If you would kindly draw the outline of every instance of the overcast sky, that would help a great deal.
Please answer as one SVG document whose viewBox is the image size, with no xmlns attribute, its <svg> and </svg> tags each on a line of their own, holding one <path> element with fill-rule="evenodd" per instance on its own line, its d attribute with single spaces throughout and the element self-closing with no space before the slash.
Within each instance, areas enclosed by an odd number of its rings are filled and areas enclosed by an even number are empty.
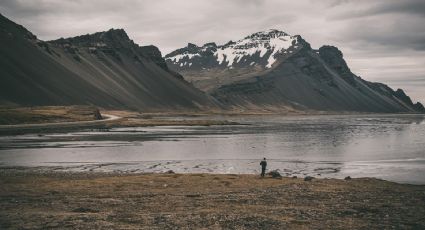
<svg viewBox="0 0 425 230">
<path fill-rule="evenodd" d="M 0 13 L 24 26 L 43 40 L 47 40 L 84 34 L 107 30 L 111 28 L 124 28 L 132 40 L 141 45 L 152 44 L 160 48 L 164 55 L 173 50 L 184 46 L 189 42 L 200 45 L 213 41 L 220 45 L 230 40 L 237 40 L 255 32 L 272 28 L 279 29 L 293 35 L 299 34 L 315 48 L 325 45 L 334 45 L 343 51 L 345 58 L 352 70 L 366 80 L 382 82 L 394 88 L 403 88 L 416 101 L 425 102 L 425 0 L 299 0 L 295 1 L 291 0 L 129 0 L 123 1 L 107 0 L 0 0 Z"/>
</svg>

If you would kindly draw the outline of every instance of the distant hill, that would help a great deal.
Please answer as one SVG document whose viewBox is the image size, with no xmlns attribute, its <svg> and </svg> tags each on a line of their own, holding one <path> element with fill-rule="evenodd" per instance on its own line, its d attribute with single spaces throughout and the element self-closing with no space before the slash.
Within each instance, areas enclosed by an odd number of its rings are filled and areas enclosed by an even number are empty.
<svg viewBox="0 0 425 230">
<path fill-rule="evenodd" d="M 0 15 L 0 104 L 29 106 L 38 105 L 67 105 L 82 104 L 95 105 L 110 108 L 124 108 L 142 110 L 206 109 L 218 107 L 216 101 L 186 82 L 180 75 L 168 68 L 159 50 L 154 46 L 148 46 L 140 47 L 131 40 L 123 29 L 112 29 L 108 31 L 53 41 L 42 41 L 23 27 Z"/>
<path fill-rule="evenodd" d="M 343 53 L 333 46 L 324 46 L 317 50 L 311 48 L 310 44 L 300 36 L 292 36 L 282 31 L 272 29 L 255 33 L 235 42 L 231 41 L 226 44 L 217 46 L 214 42 L 199 46 L 189 43 L 187 47 L 176 50 L 165 56 L 166 61 L 169 68 L 182 74 L 184 78 L 200 89 L 208 93 L 230 108 L 280 110 L 299 109 L 304 110 L 345 111 L 368 112 L 425 112 L 424 107 L 419 102 L 414 104 L 408 96 L 400 89 L 395 91 L 385 84 L 368 82 L 352 73 L 343 58 Z"/>
</svg>

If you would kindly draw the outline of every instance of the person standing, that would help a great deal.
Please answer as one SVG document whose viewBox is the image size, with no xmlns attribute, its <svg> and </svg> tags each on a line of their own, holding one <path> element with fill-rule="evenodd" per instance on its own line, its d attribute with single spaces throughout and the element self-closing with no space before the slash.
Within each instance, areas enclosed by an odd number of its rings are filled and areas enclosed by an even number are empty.
<svg viewBox="0 0 425 230">
<path fill-rule="evenodd" d="M 264 177 L 265 176 L 266 166 L 267 168 L 267 163 L 266 158 L 262 158 L 264 159 L 260 162 L 261 168 L 261 177 Z"/>
</svg>

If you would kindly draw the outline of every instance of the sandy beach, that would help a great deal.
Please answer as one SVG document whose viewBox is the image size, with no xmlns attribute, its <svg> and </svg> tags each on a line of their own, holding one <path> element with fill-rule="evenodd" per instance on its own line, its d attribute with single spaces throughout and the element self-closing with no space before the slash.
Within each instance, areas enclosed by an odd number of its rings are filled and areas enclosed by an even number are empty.
<svg viewBox="0 0 425 230">
<path fill-rule="evenodd" d="M 361 178 L 348 180 L 330 179 L 315 179 L 305 182 L 303 178 L 288 178 L 276 179 L 269 177 L 261 178 L 257 175 L 213 174 L 142 174 L 39 172 L 16 168 L 14 169 L 3 169 L 0 173 L 0 229 L 188 229 L 366 229 L 425 229 L 425 186 L 406 185 L 369 178 Z"/>
</svg>

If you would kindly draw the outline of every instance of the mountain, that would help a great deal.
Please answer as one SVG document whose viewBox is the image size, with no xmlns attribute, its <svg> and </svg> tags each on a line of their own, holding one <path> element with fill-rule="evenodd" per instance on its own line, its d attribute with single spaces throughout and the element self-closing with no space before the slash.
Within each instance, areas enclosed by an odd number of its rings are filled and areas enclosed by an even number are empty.
<svg viewBox="0 0 425 230">
<path fill-rule="evenodd" d="M 29 106 L 36 105 L 62 105 L 85 104 L 95 105 L 110 108 L 125 108 L 141 110 L 200 109 L 215 108 L 217 103 L 209 96 L 189 84 L 178 74 L 168 68 L 159 50 L 154 46 L 140 46 L 134 43 L 122 29 L 112 29 L 107 31 L 70 38 L 51 41 L 42 41 L 23 27 L 0 15 L 0 104 Z"/>
<path fill-rule="evenodd" d="M 343 58 L 343 53 L 334 46 L 324 46 L 316 50 L 311 48 L 310 44 L 298 35 L 292 36 L 282 31 L 273 29 L 255 33 L 235 42 L 231 41 L 226 44 L 218 46 L 214 43 L 208 43 L 200 47 L 190 43 L 186 47 L 176 50 L 165 56 L 166 63 L 172 70 L 181 73 L 185 79 L 200 89 L 208 93 L 230 108 L 243 109 L 292 110 L 353 111 L 364 112 L 425 112 L 424 107 L 419 102 L 414 104 L 408 96 L 400 89 L 395 91 L 385 84 L 369 82 L 352 73 Z"/>
<path fill-rule="evenodd" d="M 200 47 L 190 43 L 184 48 L 176 50 L 165 56 L 167 63 L 171 69 L 175 70 L 183 74 L 186 79 L 202 90 L 207 91 L 221 85 L 226 84 L 240 79 L 237 77 L 247 74 L 259 73 L 269 69 L 279 60 L 291 54 L 300 48 L 298 40 L 300 36 L 291 36 L 284 32 L 276 30 L 269 30 L 267 31 L 255 33 L 236 42 L 231 41 L 224 45 L 218 46 L 214 43 L 208 43 Z"/>
</svg>

